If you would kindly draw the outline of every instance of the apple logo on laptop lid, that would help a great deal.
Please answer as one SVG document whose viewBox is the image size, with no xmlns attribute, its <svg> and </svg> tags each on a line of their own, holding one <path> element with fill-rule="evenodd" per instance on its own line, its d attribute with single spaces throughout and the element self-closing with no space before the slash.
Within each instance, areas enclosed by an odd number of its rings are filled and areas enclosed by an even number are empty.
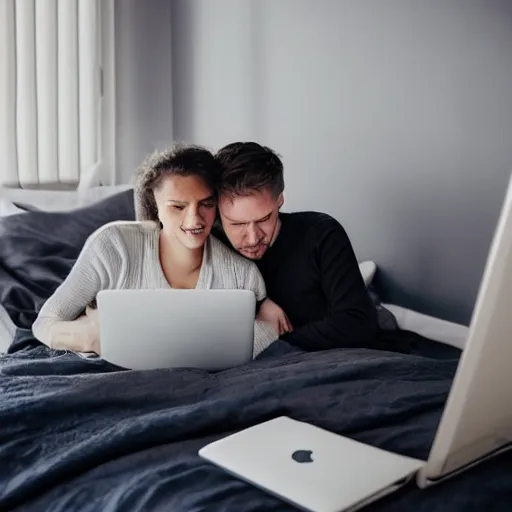
<svg viewBox="0 0 512 512">
<path fill-rule="evenodd" d="M 300 463 L 309 463 L 313 462 L 312 454 L 312 450 L 296 450 L 291 456 L 294 461 Z"/>
</svg>

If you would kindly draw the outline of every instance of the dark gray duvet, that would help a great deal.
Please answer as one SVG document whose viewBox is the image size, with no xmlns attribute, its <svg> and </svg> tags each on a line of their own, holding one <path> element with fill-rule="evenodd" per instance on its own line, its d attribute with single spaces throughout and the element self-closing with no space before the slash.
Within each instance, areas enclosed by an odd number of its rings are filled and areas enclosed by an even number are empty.
<svg viewBox="0 0 512 512">
<path fill-rule="evenodd" d="M 183 369 L 168 371 L 124 371 L 98 359 L 87 361 L 74 354 L 49 350 L 34 340 L 29 329 L 38 308 L 68 272 L 89 232 L 102 223 L 132 216 L 130 195 L 123 195 L 79 215 L 29 213 L 0 221 L 0 301 L 20 328 L 8 355 L 0 356 L 0 510 L 69 512 L 82 511 L 281 511 L 294 509 L 271 496 L 230 476 L 199 458 L 196 451 L 207 443 L 238 430 L 279 415 L 287 415 L 389 450 L 426 459 L 457 364 L 457 354 L 449 351 L 432 358 L 433 342 L 403 331 L 390 331 L 383 337 L 382 350 L 341 349 L 315 353 L 302 353 L 280 340 L 249 365 L 217 373 Z M 506 453 L 439 486 L 420 491 L 412 484 L 365 510 L 408 511 L 457 511 L 510 510 L 512 499 L 512 456 Z"/>
<path fill-rule="evenodd" d="M 74 354 L 54 352 L 42 347 L 23 343 L 31 334 L 20 332 L 19 343 L 23 348 L 0 360 L 0 510 L 47 511 L 179 511 L 220 510 L 231 511 L 290 510 L 289 506 L 251 486 L 237 480 L 199 458 L 197 450 L 214 439 L 279 415 L 287 415 L 377 446 L 426 459 L 457 362 L 383 351 L 344 349 L 314 353 L 301 353 L 280 341 L 249 365 L 214 374 L 196 370 L 150 371 L 120 371 L 100 360 L 87 361 Z M 374 505 L 367 510 L 414 511 L 456 511 L 509 510 L 512 493 L 512 457 L 504 455 L 439 486 L 419 492 L 413 485 Z"/>
</svg>

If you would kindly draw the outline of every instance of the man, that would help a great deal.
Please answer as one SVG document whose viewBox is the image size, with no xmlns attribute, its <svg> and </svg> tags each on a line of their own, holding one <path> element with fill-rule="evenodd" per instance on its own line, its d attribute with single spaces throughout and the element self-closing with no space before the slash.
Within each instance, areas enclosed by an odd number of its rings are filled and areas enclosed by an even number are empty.
<svg viewBox="0 0 512 512">
<path fill-rule="evenodd" d="M 340 223 L 327 214 L 314 212 L 282 213 L 284 183 L 282 162 L 275 152 L 254 142 L 237 142 L 225 146 L 216 155 L 223 168 L 219 198 L 219 210 L 223 228 L 213 233 L 247 258 L 255 261 L 266 283 L 268 297 L 284 311 L 280 325 L 281 339 L 301 348 L 310 351 L 344 347 L 373 347 L 378 329 L 376 311 L 366 290 L 350 240 Z"/>
</svg>

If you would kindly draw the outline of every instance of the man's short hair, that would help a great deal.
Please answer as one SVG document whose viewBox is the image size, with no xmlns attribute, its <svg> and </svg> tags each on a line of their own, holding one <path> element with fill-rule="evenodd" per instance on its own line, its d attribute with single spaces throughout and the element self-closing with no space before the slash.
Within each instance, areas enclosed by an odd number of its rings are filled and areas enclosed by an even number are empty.
<svg viewBox="0 0 512 512">
<path fill-rule="evenodd" d="M 235 142 L 225 146 L 217 152 L 216 157 L 222 167 L 220 179 L 219 194 L 224 194 L 232 197 L 248 195 L 255 191 L 261 191 L 267 187 L 276 199 L 284 190 L 283 164 L 278 154 L 268 147 L 259 144 L 255 142 Z"/>
</svg>

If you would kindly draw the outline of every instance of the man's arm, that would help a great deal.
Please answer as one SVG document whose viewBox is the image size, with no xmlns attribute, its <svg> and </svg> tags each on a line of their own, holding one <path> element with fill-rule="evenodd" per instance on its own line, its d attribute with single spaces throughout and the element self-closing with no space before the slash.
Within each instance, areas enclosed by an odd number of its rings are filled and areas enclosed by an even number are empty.
<svg viewBox="0 0 512 512">
<path fill-rule="evenodd" d="M 323 227 L 324 233 L 317 248 L 316 261 L 319 269 L 321 285 L 328 304 L 328 309 L 324 319 L 308 323 L 281 337 L 285 341 L 289 342 L 305 350 L 312 351 L 346 347 L 370 347 L 374 345 L 378 330 L 377 313 L 369 295 L 360 272 L 357 260 L 350 241 L 344 229 L 336 220 L 332 219 L 327 226 Z"/>
</svg>

